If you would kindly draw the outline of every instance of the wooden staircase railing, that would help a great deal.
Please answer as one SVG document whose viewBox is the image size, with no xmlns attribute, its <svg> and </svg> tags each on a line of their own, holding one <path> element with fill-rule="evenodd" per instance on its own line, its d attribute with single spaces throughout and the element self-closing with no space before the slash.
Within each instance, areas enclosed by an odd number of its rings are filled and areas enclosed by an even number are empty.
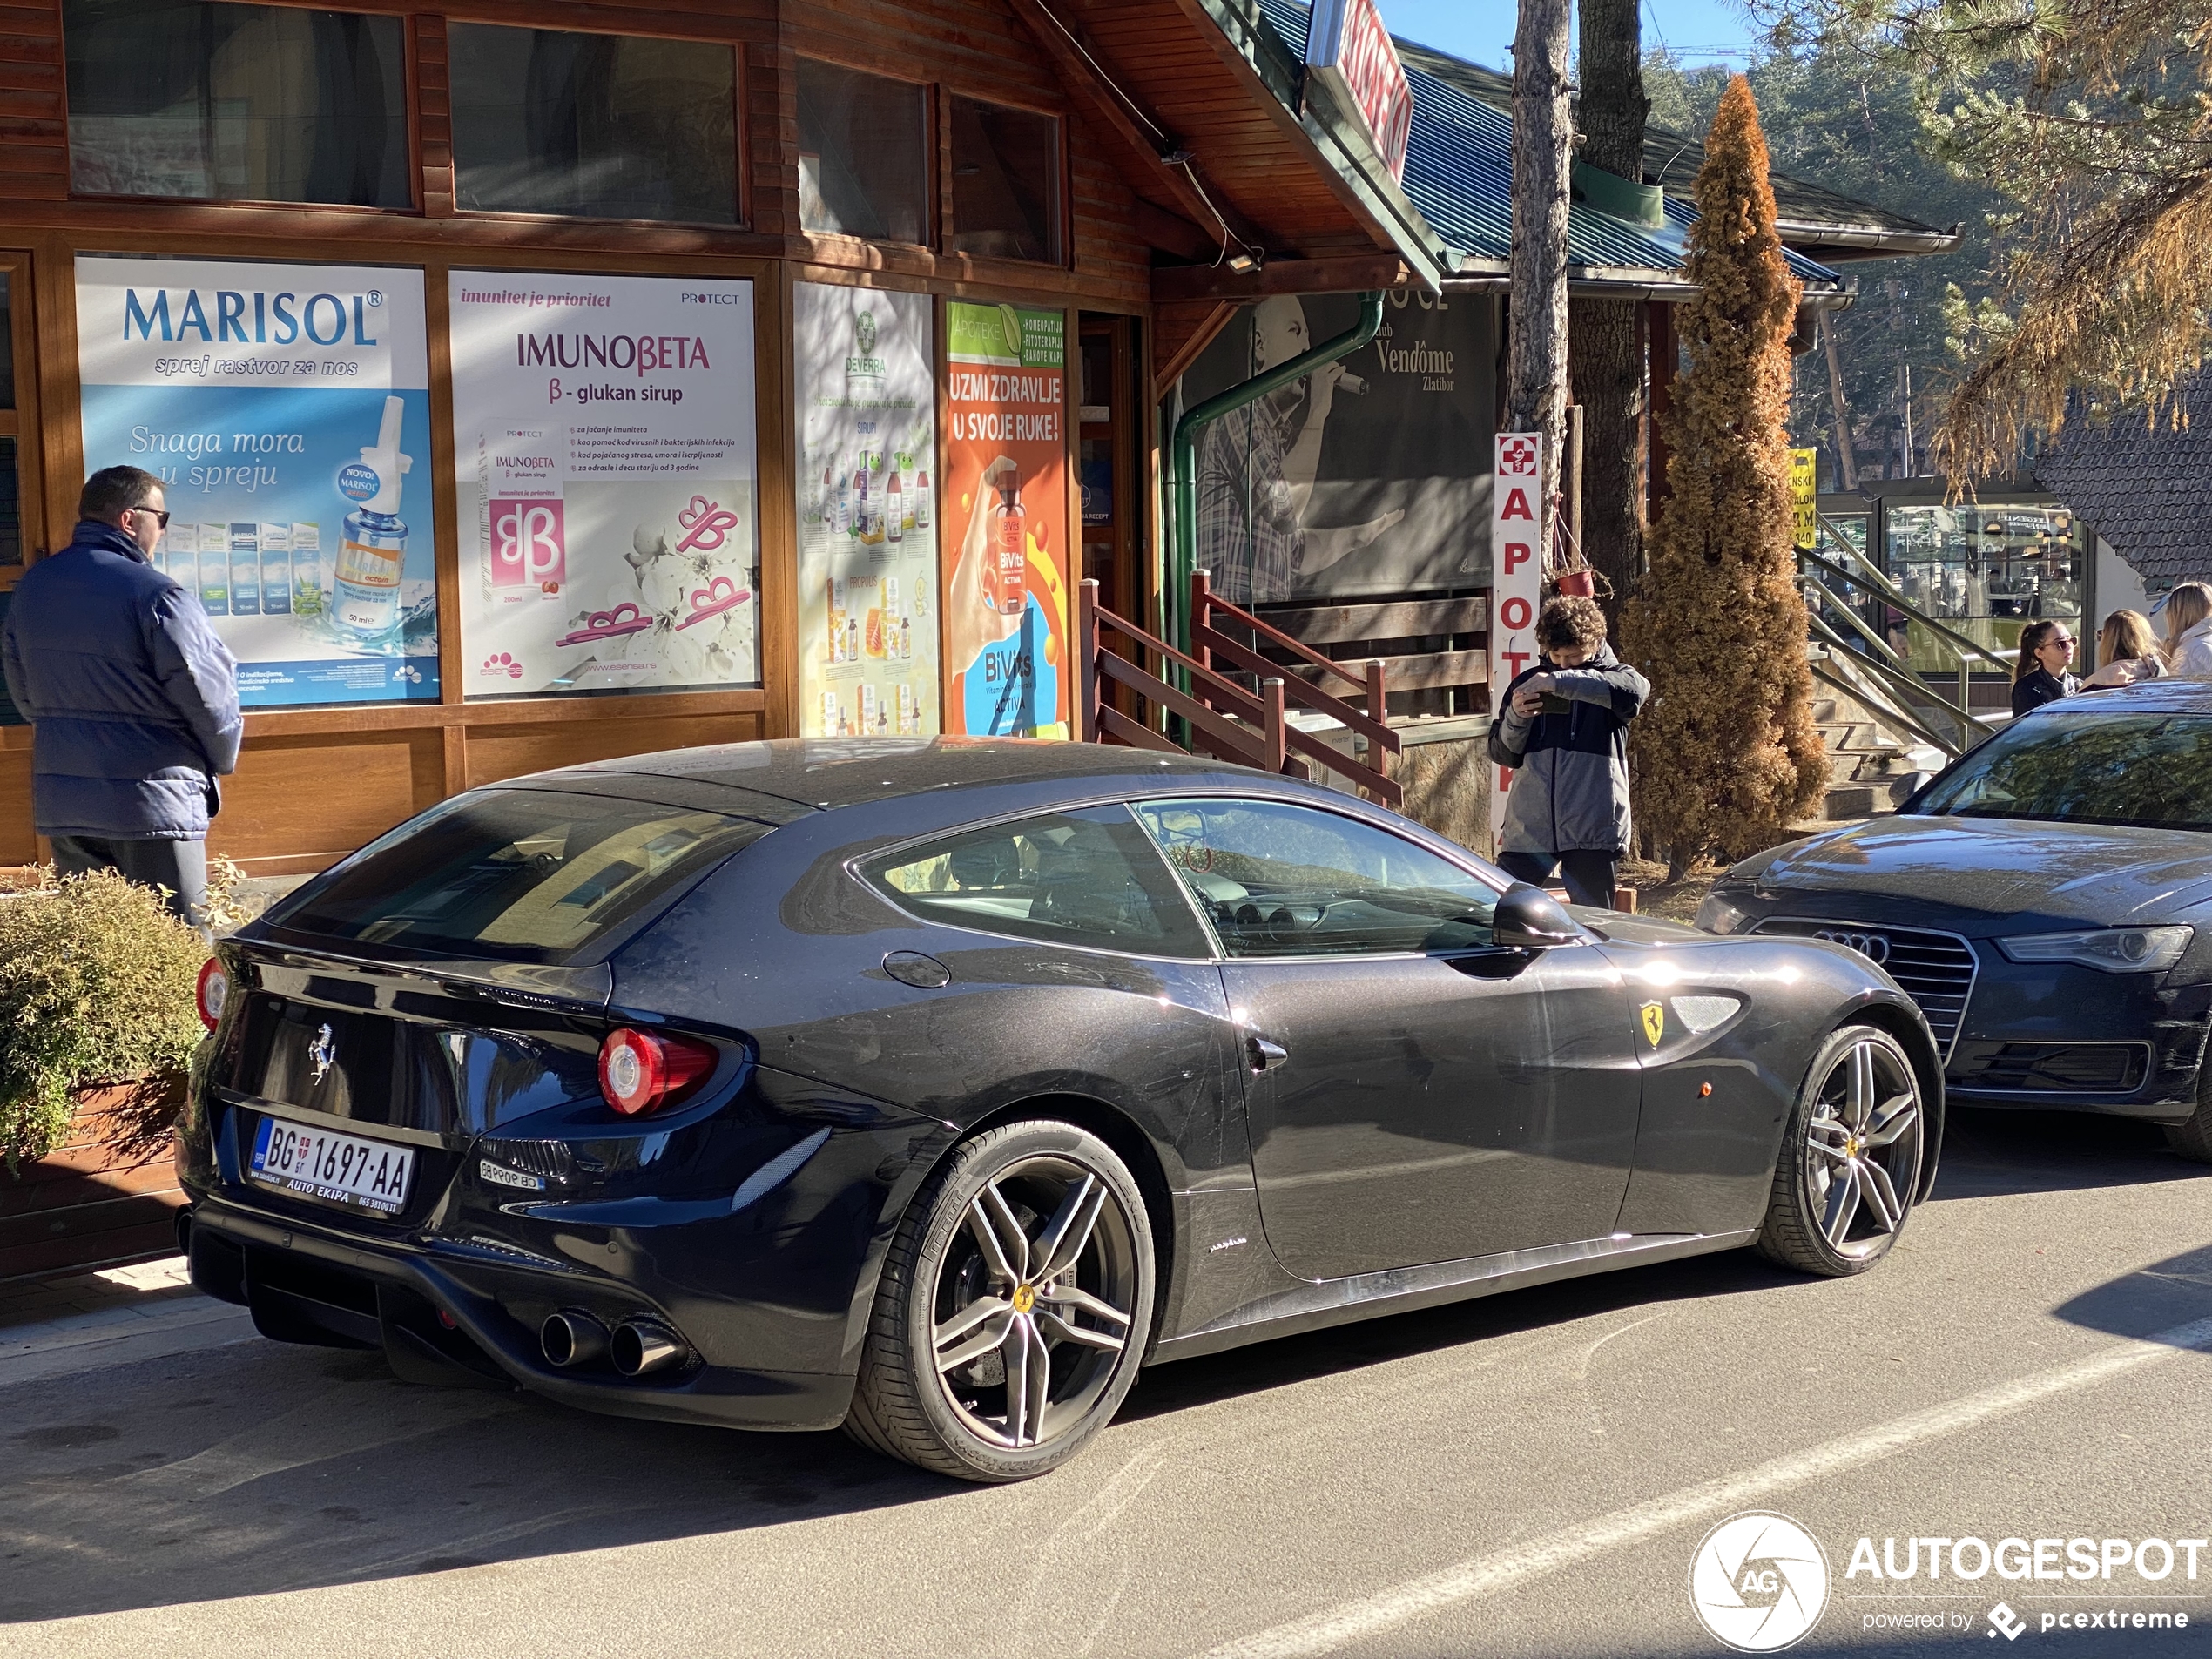
<svg viewBox="0 0 2212 1659">
<path fill-rule="evenodd" d="M 1101 605 L 1096 579 L 1078 585 L 1076 638 L 1076 711 L 1079 738 L 1171 752 L 1184 747 L 1115 705 L 1109 688 L 1116 685 L 1184 721 L 1192 751 L 1271 772 L 1307 778 L 1315 764 L 1342 776 L 1386 806 L 1399 806 L 1403 789 L 1382 770 L 1363 763 L 1288 722 L 1288 704 L 1315 709 L 1367 738 L 1372 752 L 1400 753 L 1401 741 L 1380 718 L 1386 689 L 1380 664 L 1371 664 L 1362 677 L 1322 657 L 1241 610 L 1210 595 L 1206 572 L 1197 572 L 1191 583 L 1193 653 L 1187 654 Z M 1327 693 L 1212 626 L 1217 615 L 1366 690 L 1366 711 Z M 1212 665 L 1216 654 L 1259 677 L 1256 691 L 1230 678 Z M 1157 660 L 1164 674 L 1180 669 L 1191 687 L 1187 691 L 1143 665 Z M 1109 635 L 1135 647 L 1135 659 L 1110 648 Z"/>
</svg>

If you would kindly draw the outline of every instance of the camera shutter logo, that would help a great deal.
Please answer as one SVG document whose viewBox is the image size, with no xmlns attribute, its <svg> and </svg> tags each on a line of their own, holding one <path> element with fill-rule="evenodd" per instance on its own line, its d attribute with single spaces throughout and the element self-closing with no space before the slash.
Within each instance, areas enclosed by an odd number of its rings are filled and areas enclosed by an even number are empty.
<svg viewBox="0 0 2212 1659">
<path fill-rule="evenodd" d="M 1828 1598 L 1830 1575 L 1825 1555 L 1811 1535 L 1792 1520 L 1772 1513 L 1751 1512 L 1728 1518 L 1709 1532 L 1694 1555 L 1689 1575 L 1690 1599 L 1700 1621 L 1715 1638 L 1739 1652 L 1776 1652 L 1797 1642 L 1817 1624 Z"/>
</svg>

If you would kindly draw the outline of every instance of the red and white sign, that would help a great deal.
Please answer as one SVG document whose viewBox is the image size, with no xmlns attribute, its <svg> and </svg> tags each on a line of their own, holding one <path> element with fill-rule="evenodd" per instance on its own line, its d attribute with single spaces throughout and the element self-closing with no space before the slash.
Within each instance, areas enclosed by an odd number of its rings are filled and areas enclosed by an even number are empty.
<svg viewBox="0 0 2212 1659">
<path fill-rule="evenodd" d="M 1306 64 L 1310 74 L 1318 75 L 1364 117 L 1393 178 L 1402 181 L 1413 105 L 1410 84 L 1375 0 L 1315 0 L 1308 37 Z"/>
<path fill-rule="evenodd" d="M 1494 717 L 1504 711 L 1506 687 L 1534 663 L 1540 654 L 1534 629 L 1541 598 L 1542 561 L 1541 555 L 1542 435 L 1536 433 L 1501 433 L 1495 435 L 1492 521 L 1493 577 L 1489 637 L 1489 698 Z M 1501 830 L 1513 770 L 1495 767 L 1489 821 L 1494 841 Z"/>
</svg>

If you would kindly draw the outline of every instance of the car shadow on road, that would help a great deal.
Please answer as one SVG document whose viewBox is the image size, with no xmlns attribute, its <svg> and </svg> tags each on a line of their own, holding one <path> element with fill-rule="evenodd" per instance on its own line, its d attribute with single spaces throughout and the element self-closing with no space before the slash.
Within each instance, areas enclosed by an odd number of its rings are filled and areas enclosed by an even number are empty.
<svg viewBox="0 0 2212 1659">
<path fill-rule="evenodd" d="M 597 1417 L 525 1395 L 423 1388 L 395 1381 L 378 1355 L 253 1341 L 0 1392 L 0 1624 L 341 1584 L 745 1528 L 915 1501 L 961 1488 L 866 1452 L 839 1433 L 759 1434 Z"/>
<path fill-rule="evenodd" d="M 533 1397 L 418 1388 L 392 1379 L 380 1356 L 250 1341 L 0 1392 L 0 1624 L 264 1594 L 759 1527 L 918 1503 L 967 1489 L 869 1453 L 835 1433 L 773 1435 L 616 1420 L 572 1411 Z M 1291 1337 L 1144 1372 L 1122 1412 L 1136 1421 L 1418 1355 L 1673 1301 L 1726 1297 L 1804 1281 L 1741 1250 L 1572 1281 Z M 2047 1192 L 2207 1177 L 2168 1150 L 2155 1129 L 2119 1119 L 1967 1110 L 1953 1119 L 1939 1197 Z M 2120 1335 L 2150 1336 L 2174 1327 L 2174 1280 L 2212 1286 L 2212 1251 L 2203 1249 L 2121 1278 L 2057 1309 L 2058 1317 Z"/>
<path fill-rule="evenodd" d="M 2184 1159 L 2169 1147 L 2158 1126 L 2134 1119 L 2099 1114 L 1973 1107 L 1953 1104 L 1946 1125 L 1934 1201 L 2116 1187 L 2196 1178 L 2212 1180 L 2212 1168 Z"/>
</svg>

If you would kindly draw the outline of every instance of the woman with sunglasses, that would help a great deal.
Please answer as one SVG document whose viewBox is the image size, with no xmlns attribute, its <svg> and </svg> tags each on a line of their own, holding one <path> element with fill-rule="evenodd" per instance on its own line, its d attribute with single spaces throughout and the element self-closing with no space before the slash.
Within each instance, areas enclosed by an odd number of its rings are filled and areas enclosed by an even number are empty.
<svg viewBox="0 0 2212 1659">
<path fill-rule="evenodd" d="M 2063 620 L 2047 618 L 2028 623 L 2021 633 L 2011 697 L 2012 712 L 2015 718 L 2079 691 L 2079 682 L 2069 671 L 2077 644 Z"/>
</svg>

